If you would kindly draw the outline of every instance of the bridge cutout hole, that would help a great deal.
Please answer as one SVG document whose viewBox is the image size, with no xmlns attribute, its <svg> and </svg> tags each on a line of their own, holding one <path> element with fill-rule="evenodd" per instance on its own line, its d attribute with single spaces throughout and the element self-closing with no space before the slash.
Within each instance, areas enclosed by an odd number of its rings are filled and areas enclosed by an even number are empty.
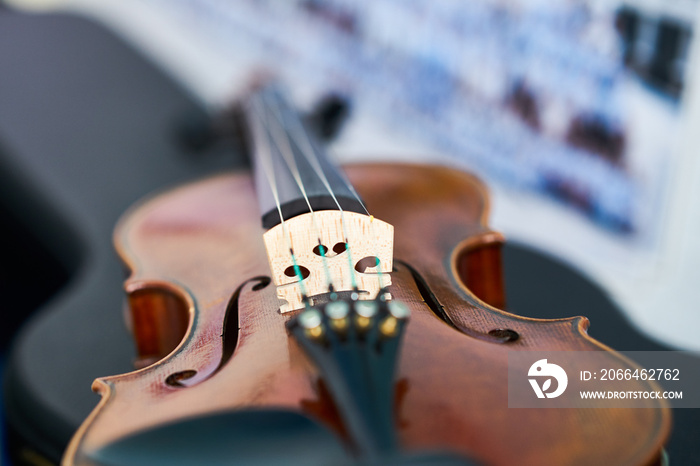
<svg viewBox="0 0 700 466">
<path fill-rule="evenodd" d="M 343 253 L 347 250 L 347 243 L 343 242 L 339 242 L 334 245 L 332 249 L 330 249 L 326 246 L 322 244 L 317 246 L 313 248 L 313 253 L 318 256 L 322 256 L 322 251 L 326 257 L 333 257 Z"/>
<path fill-rule="evenodd" d="M 380 264 L 379 258 L 375 256 L 367 256 L 358 261 L 355 266 L 355 271 L 362 273 L 366 273 L 367 269 L 378 269 Z"/>
<path fill-rule="evenodd" d="M 348 247 L 347 243 L 343 242 L 338 242 L 340 243 L 336 243 L 333 247 L 333 252 L 337 255 L 341 254 L 346 251 Z"/>
<path fill-rule="evenodd" d="M 294 266 L 290 266 L 285 269 L 284 274 L 289 277 L 292 278 L 298 277 Z M 298 266 L 300 272 L 302 277 L 302 280 L 305 279 L 309 277 L 310 273 L 309 269 L 303 266 Z"/>
</svg>

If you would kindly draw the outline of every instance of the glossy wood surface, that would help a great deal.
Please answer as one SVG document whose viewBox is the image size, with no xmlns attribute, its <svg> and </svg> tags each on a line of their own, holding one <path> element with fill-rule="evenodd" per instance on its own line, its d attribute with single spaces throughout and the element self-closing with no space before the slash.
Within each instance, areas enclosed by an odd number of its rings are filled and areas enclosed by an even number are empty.
<svg viewBox="0 0 700 466">
<path fill-rule="evenodd" d="M 464 249 L 457 258 L 457 274 L 461 282 L 470 292 L 489 305 L 499 309 L 506 309 L 505 289 L 502 265 L 501 247 L 503 243 L 502 237 L 495 235 L 482 235 L 476 238 L 478 243 Z"/>
<path fill-rule="evenodd" d="M 586 335 L 588 321 L 582 317 L 550 321 L 521 318 L 489 306 L 470 292 L 460 281 L 460 261 L 466 249 L 501 238 L 487 228 L 488 202 L 484 188 L 474 177 L 442 167 L 387 165 L 352 166 L 346 171 L 373 215 L 395 226 L 395 244 L 392 295 L 408 305 L 413 313 L 407 328 L 397 376 L 401 392 L 396 414 L 400 443 L 405 450 L 446 449 L 463 453 L 485 464 L 654 464 L 669 433 L 670 410 L 654 401 L 640 409 L 508 409 L 507 358 L 509 351 L 590 350 L 590 361 L 611 368 L 631 367 L 625 359 L 606 348 Z M 137 372 L 98 379 L 92 387 L 103 396 L 100 404 L 77 433 L 65 457 L 65 464 L 90 464 L 89 453 L 134 432 L 166 422 L 206 413 L 253 407 L 283 407 L 304 412 L 340 432 L 336 414 L 319 390 L 317 371 L 287 334 L 283 324 L 295 313 L 281 315 L 273 286 L 261 287 L 251 278 L 269 276 L 253 185 L 247 173 L 236 173 L 189 184 L 145 201 L 126 214 L 115 232 L 116 249 L 133 272 L 124 287 L 129 294 L 156 289 L 177 297 L 189 311 L 190 324 L 183 342 L 166 358 Z M 238 300 L 240 330 L 232 357 L 223 365 L 222 328 L 231 297 L 242 284 Z M 639 380 L 634 389 L 651 391 L 655 386 Z M 514 341 L 502 336 L 505 330 L 519 335 Z"/>
</svg>

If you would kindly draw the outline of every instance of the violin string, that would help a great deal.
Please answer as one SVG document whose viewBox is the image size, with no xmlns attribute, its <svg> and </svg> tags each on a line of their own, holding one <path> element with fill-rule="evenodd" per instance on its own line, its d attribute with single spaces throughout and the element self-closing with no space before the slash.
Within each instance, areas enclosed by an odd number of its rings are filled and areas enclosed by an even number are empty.
<svg viewBox="0 0 700 466">
<path fill-rule="evenodd" d="M 374 216 L 370 213 L 365 204 L 359 195 L 343 170 L 338 170 L 339 175 L 344 184 L 354 197 L 355 199 L 370 218 L 370 229 L 371 235 L 375 238 L 375 242 L 378 242 L 378 234 L 374 225 Z M 379 253 L 375 256 L 377 259 L 376 263 L 377 271 L 377 276 L 379 284 L 380 293 L 383 288 L 383 274 L 379 260 Z M 338 165 L 337 160 L 336 161 L 336 165 Z"/>
<path fill-rule="evenodd" d="M 333 281 L 327 261 L 326 252 L 326 247 L 322 244 L 321 231 L 318 225 L 315 212 L 312 207 L 297 164 L 294 155 L 289 134 L 284 129 L 284 124 L 283 117 L 280 113 L 279 104 L 273 100 L 270 104 L 269 96 L 263 94 L 263 100 L 267 100 L 267 107 L 272 110 L 275 117 L 275 125 L 270 125 L 266 113 L 265 121 L 276 145 L 279 150 L 297 185 L 303 196 L 311 215 L 314 230 L 317 236 L 317 240 L 325 274 L 328 290 L 332 293 L 334 292 Z M 274 130 L 270 129 L 274 126 Z"/>
<path fill-rule="evenodd" d="M 357 294 L 358 288 L 353 264 L 351 248 L 347 232 L 344 211 L 339 202 L 320 164 L 320 161 L 314 149 L 307 132 L 303 127 L 300 118 L 296 112 L 291 112 L 294 116 L 293 120 L 294 128 L 290 128 L 289 133 L 299 148 L 306 159 L 310 164 L 337 206 L 341 216 L 341 226 L 346 247 L 351 280 L 351 288 Z"/>
<path fill-rule="evenodd" d="M 348 251 L 349 264 L 353 281 L 353 289 L 356 289 L 356 284 L 354 278 L 353 264 L 350 252 L 350 245 L 347 238 L 344 219 L 344 212 L 330 185 L 330 184 L 320 164 L 320 161 L 307 132 L 303 129 L 304 128 L 297 114 L 295 120 L 296 132 L 290 132 L 298 145 L 332 197 L 341 213 L 341 222 Z M 338 170 L 340 176 L 343 182 L 370 218 L 370 232 L 377 243 L 378 237 L 374 223 L 374 216 L 371 215 L 363 201 L 342 170 Z M 379 283 L 379 290 L 383 290 L 383 274 L 380 264 L 379 253 L 376 257 L 377 278 Z M 303 136 L 304 148 L 296 135 L 299 134 Z"/>
<path fill-rule="evenodd" d="M 280 203 L 272 159 L 272 149 L 265 135 L 261 134 L 263 128 L 254 124 L 252 125 L 253 131 L 258 133 L 256 138 L 261 144 L 259 159 L 273 195 L 280 220 L 283 233 L 291 258 L 295 274 L 299 280 L 300 291 L 302 296 L 302 300 L 308 305 L 308 298 L 303 280 L 304 278 L 298 265 L 294 251 L 292 238 L 286 226 Z M 259 101 L 254 97 L 250 103 L 261 125 L 263 121 Z"/>
</svg>

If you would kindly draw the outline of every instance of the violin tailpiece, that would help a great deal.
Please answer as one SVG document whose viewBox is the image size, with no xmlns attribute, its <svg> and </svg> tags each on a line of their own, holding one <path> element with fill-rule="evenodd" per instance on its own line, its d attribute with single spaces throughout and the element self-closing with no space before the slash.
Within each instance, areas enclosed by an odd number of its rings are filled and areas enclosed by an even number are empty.
<svg viewBox="0 0 700 466">
<path fill-rule="evenodd" d="M 410 313 L 408 306 L 397 300 L 387 302 L 382 296 L 372 301 L 333 300 L 324 306 L 311 306 L 287 322 L 288 331 L 320 370 L 320 375 L 328 388 L 353 445 L 362 456 L 372 458 L 391 456 L 396 453 L 397 443 L 394 418 L 395 394 L 395 374 L 402 339 Z"/>
<path fill-rule="evenodd" d="M 391 284 L 390 272 L 393 266 L 393 226 L 370 216 L 348 211 L 327 210 L 306 213 L 284 221 L 267 231 L 263 236 L 273 280 L 277 287 L 277 297 L 286 302 L 279 308 L 282 313 L 300 309 L 305 306 L 305 295 L 312 304 L 329 294 L 329 278 L 333 293 L 357 291 L 361 300 L 375 299 L 380 291 Z M 294 255 L 293 260 L 290 248 Z"/>
</svg>

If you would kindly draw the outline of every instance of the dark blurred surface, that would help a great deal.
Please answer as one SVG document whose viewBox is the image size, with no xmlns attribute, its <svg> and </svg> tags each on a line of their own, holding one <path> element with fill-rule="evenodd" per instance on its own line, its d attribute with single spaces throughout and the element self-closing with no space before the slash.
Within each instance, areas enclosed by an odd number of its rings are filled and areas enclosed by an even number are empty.
<svg viewBox="0 0 700 466">
<path fill-rule="evenodd" d="M 4 333 L 11 333 L 17 321 L 28 318 L 33 307 L 52 293 L 57 282 L 65 282 L 16 337 L 5 380 L 5 415 L 12 420 L 12 431 L 29 442 L 44 446 L 45 454 L 56 459 L 79 422 L 90 412 L 97 398 L 88 390 L 94 377 L 131 370 L 133 348 L 122 319 L 122 269 L 112 249 L 111 234 L 117 219 L 129 206 L 152 191 L 237 165 L 236 159 L 224 146 L 195 158 L 184 152 L 173 137 L 174 121 L 198 108 L 189 96 L 135 52 L 98 25 L 71 16 L 31 16 L 0 10 L 0 179 L 0 190 L 11 228 L 3 229 L 6 259 L 3 304 Z"/>
<path fill-rule="evenodd" d="M 172 135 L 180 117 L 202 110 L 184 92 L 146 60 L 102 28 L 81 19 L 68 16 L 25 16 L 0 9 L 0 207 L 3 270 L 0 274 L 3 312 L 2 343 L 4 348 L 20 321 L 32 317 L 19 335 L 6 362 L 4 409 L 14 434 L 13 448 L 29 443 L 44 456 L 55 462 L 73 431 L 98 401 L 89 388 L 94 377 L 130 371 L 134 351 L 121 317 L 123 272 L 111 246 L 111 232 L 119 216 L 134 202 L 155 190 L 241 164 L 241 157 L 220 144 L 194 157 Z M 592 322 L 590 334 L 618 350 L 654 350 L 664 348 L 636 331 L 600 288 L 569 267 L 519 245 L 508 245 L 504 253 L 509 309 L 517 314 L 540 317 L 588 316 Z M 700 464 L 698 410 L 676 410 L 674 431 L 669 448 L 672 464 Z"/>
</svg>

